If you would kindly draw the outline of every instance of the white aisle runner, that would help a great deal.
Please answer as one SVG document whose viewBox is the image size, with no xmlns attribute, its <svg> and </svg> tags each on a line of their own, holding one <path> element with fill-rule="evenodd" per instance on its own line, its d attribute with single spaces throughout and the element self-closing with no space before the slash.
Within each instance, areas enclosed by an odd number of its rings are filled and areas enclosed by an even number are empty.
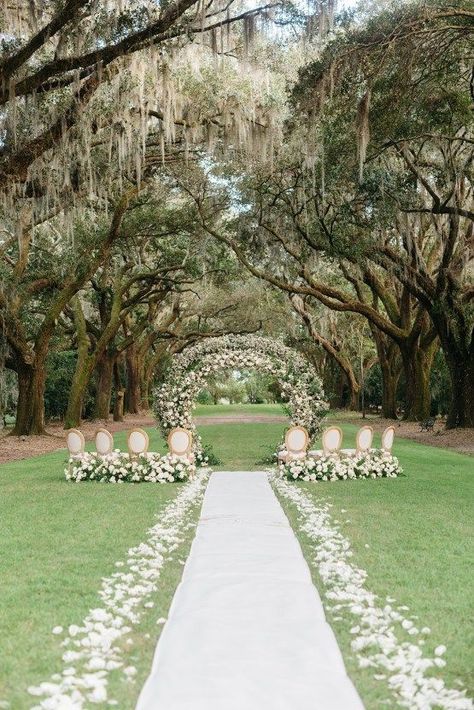
<svg viewBox="0 0 474 710">
<path fill-rule="evenodd" d="M 137 710 L 362 710 L 363 706 L 346 672 L 336 640 L 325 618 L 323 608 L 298 542 L 264 472 L 220 472 L 212 474 L 204 499 L 201 517 L 181 582 L 174 597 L 167 622 L 157 646 L 151 672 L 139 698 Z"/>
</svg>

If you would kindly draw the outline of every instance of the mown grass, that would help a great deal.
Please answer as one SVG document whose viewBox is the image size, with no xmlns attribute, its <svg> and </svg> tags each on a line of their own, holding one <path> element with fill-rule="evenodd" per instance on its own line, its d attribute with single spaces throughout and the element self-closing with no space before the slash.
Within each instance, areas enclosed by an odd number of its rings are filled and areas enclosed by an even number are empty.
<svg viewBox="0 0 474 710">
<path fill-rule="evenodd" d="M 282 405 L 278 404 L 237 404 L 227 405 L 223 404 L 213 405 L 204 405 L 198 404 L 194 411 L 194 416 L 212 416 L 239 415 L 237 414 L 247 415 L 251 414 L 258 415 L 284 415 L 285 413 Z"/>
<path fill-rule="evenodd" d="M 62 668 L 59 639 L 51 634 L 52 626 L 79 623 L 90 608 L 97 606 L 101 577 L 113 573 L 115 560 L 123 559 L 128 548 L 142 541 L 155 516 L 177 492 L 177 486 L 69 484 L 63 478 L 64 451 L 0 466 L 0 698 L 9 701 L 12 710 L 22 710 L 32 706 L 26 687 L 47 679 Z M 453 452 L 396 439 L 395 448 L 407 475 L 395 480 L 357 481 L 304 485 L 311 496 L 332 502 L 333 512 L 353 546 L 355 563 L 368 571 L 368 586 L 383 599 L 392 595 L 400 605 L 406 604 L 421 626 L 430 626 L 433 632 L 426 645 L 428 652 L 441 643 L 448 645 L 447 664 L 441 675 L 453 686 L 458 678 L 468 685 L 473 645 L 469 630 L 472 617 L 472 547 L 473 459 Z M 125 686 L 119 673 L 111 674 L 111 690 L 121 709 L 131 710 L 149 668 L 159 629 L 155 619 L 165 615 L 182 571 L 182 562 L 186 557 L 192 531 L 163 571 L 154 609 L 147 611 L 141 624 L 131 633 L 132 644 L 127 646 L 127 661 L 139 669 L 136 684 Z M 255 470 L 263 467 L 256 462 L 280 440 L 285 424 L 222 424 L 201 427 L 202 440 L 211 444 L 223 463 L 220 467 L 235 470 Z M 387 697 L 384 683 L 375 681 L 369 671 L 357 669 L 350 650 L 350 618 L 341 622 L 331 621 L 341 644 L 349 671 L 369 710 L 378 709 Z M 156 431 L 150 431 L 151 449 L 164 451 L 164 444 Z M 347 446 L 354 441 L 356 427 L 343 423 Z M 207 406 L 195 414 L 222 415 L 222 409 Z M 115 445 L 125 449 L 125 433 L 115 435 Z M 307 540 L 298 533 L 308 560 L 312 553 Z M 265 404 L 267 414 L 279 414 L 280 408 Z M 284 505 L 297 531 L 295 511 Z M 237 408 L 224 406 L 224 413 L 234 414 Z M 315 574 L 315 581 L 323 594 L 324 589 Z"/>
<path fill-rule="evenodd" d="M 443 644 L 449 648 L 445 657 L 448 666 L 438 673 L 452 687 L 458 687 L 459 680 L 473 693 L 474 641 L 472 623 L 474 612 L 472 588 L 473 552 L 474 458 L 450 451 L 422 445 L 408 440 L 396 439 L 394 451 L 401 461 L 405 474 L 400 478 L 363 481 L 342 481 L 324 484 L 299 483 L 314 500 L 331 502 L 334 519 L 340 522 L 343 533 L 350 541 L 354 552 L 353 563 L 368 572 L 367 587 L 378 595 L 383 606 L 388 596 L 396 599 L 398 605 L 408 605 L 418 627 L 429 626 L 432 632 L 425 644 L 426 653 L 432 654 L 436 645 Z M 358 669 L 350 648 L 350 629 L 356 617 L 336 621 L 329 613 L 329 620 L 335 631 L 344 654 L 347 668 L 361 695 L 368 710 L 378 710 L 388 698 L 385 684 L 372 678 L 374 671 Z M 312 544 L 298 529 L 296 510 L 282 500 L 283 505 L 300 539 L 306 558 L 311 561 Z M 345 443 L 354 442 L 357 427 L 343 423 Z M 316 584 L 324 596 L 324 587 L 313 567 Z M 399 628 L 399 638 L 410 638 Z"/>
<path fill-rule="evenodd" d="M 272 453 L 282 438 L 285 428 L 284 424 L 276 423 L 262 424 L 264 423 L 247 424 L 234 423 L 230 424 L 213 424 L 200 427 L 200 432 L 204 444 L 210 444 L 214 452 L 221 462 L 218 466 L 213 467 L 217 470 L 260 470 L 265 467 L 263 459 Z"/>
<path fill-rule="evenodd" d="M 45 680 L 62 668 L 60 640 L 50 632 L 54 625 L 79 624 L 89 609 L 100 604 L 97 594 L 103 577 L 113 572 L 115 561 L 123 559 L 128 549 L 144 539 L 146 531 L 154 522 L 155 516 L 178 492 L 180 486 L 73 484 L 66 483 L 63 474 L 65 451 L 0 466 L 0 659 L 0 700 L 8 701 L 12 710 L 20 710 L 31 707 L 33 698 L 26 693 L 28 686 Z M 147 643 L 140 642 L 131 647 L 130 663 L 137 653 L 144 659 L 142 677 L 146 673 L 157 636 L 156 616 L 164 615 L 182 570 L 177 560 L 163 573 L 155 615 L 147 614 L 152 639 Z M 116 435 L 116 444 L 125 447 L 125 434 Z M 152 443 L 156 446 L 159 440 L 157 433 L 152 433 Z"/>
</svg>

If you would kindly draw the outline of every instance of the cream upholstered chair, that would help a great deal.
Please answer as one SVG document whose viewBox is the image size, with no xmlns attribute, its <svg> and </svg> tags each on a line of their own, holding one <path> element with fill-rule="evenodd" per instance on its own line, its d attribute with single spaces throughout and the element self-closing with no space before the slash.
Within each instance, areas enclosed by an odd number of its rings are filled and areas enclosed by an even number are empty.
<svg viewBox="0 0 474 710">
<path fill-rule="evenodd" d="M 322 436 L 322 449 L 316 450 L 312 450 L 309 452 L 311 456 L 316 457 L 335 455 L 338 454 L 342 444 L 342 440 L 343 436 L 342 431 L 339 426 L 332 426 L 324 429 Z"/>
<path fill-rule="evenodd" d="M 85 440 L 84 436 L 81 431 L 75 429 L 71 429 L 67 431 L 66 438 L 67 447 L 71 458 L 78 458 L 82 456 L 84 452 L 85 444 Z"/>
<path fill-rule="evenodd" d="M 395 435 L 395 430 L 394 426 L 388 426 L 383 432 L 381 438 L 381 448 L 384 454 L 391 454 L 392 449 Z"/>
<path fill-rule="evenodd" d="M 136 458 L 147 453 L 149 446 L 149 437 L 147 432 L 140 428 L 136 428 L 129 432 L 127 438 L 127 445 L 130 458 Z"/>
<path fill-rule="evenodd" d="M 301 426 L 295 426 L 288 429 L 285 435 L 285 449 L 278 454 L 279 461 L 286 462 L 295 459 L 304 458 L 307 454 L 307 449 L 309 442 L 309 436 L 307 430 Z"/>
<path fill-rule="evenodd" d="M 371 450 L 373 438 L 373 428 L 369 426 L 363 426 L 358 430 L 356 437 L 356 449 L 342 449 L 340 454 L 350 455 L 354 455 L 364 453 L 366 453 Z"/>
<path fill-rule="evenodd" d="M 169 432 L 167 440 L 170 453 L 176 456 L 192 461 L 193 459 L 192 448 L 193 438 L 191 432 L 181 427 L 178 427 L 173 429 Z"/>
<path fill-rule="evenodd" d="M 99 428 L 95 435 L 95 445 L 97 453 L 101 456 L 109 455 L 113 453 L 113 438 L 111 433 L 107 430 L 103 428 Z"/>
<path fill-rule="evenodd" d="M 81 431 L 75 429 L 71 429 L 67 431 L 66 438 L 67 447 L 69 452 L 69 463 L 68 468 L 71 473 L 71 468 L 72 460 L 80 460 L 84 453 L 85 444 L 85 440 L 84 436 Z"/>
</svg>

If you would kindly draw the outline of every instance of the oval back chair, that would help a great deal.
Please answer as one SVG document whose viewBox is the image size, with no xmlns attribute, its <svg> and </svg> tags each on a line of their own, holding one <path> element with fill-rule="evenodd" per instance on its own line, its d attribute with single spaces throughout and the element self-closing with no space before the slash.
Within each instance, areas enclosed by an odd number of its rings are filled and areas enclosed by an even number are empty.
<svg viewBox="0 0 474 710">
<path fill-rule="evenodd" d="M 309 436 L 307 430 L 301 426 L 295 426 L 288 429 L 285 435 L 285 445 L 287 452 L 291 455 L 300 455 L 305 453 L 309 442 Z"/>
<path fill-rule="evenodd" d="M 323 431 L 322 438 L 322 448 L 325 456 L 337 453 L 341 447 L 342 443 L 343 434 L 341 428 L 337 426 L 330 426 Z"/>
<path fill-rule="evenodd" d="M 373 439 L 373 428 L 367 425 L 360 428 L 356 436 L 356 453 L 364 453 L 368 452 L 371 448 Z"/>
<path fill-rule="evenodd" d="M 77 429 L 71 429 L 67 431 L 66 438 L 67 447 L 69 452 L 70 457 L 80 457 L 84 453 L 85 443 L 85 439 L 83 433 Z"/>
<path fill-rule="evenodd" d="M 395 428 L 392 426 L 388 426 L 382 434 L 381 439 L 381 447 L 384 452 L 390 454 L 392 449 L 394 440 L 395 432 Z"/>
<path fill-rule="evenodd" d="M 356 435 L 356 449 L 341 449 L 341 454 L 347 456 L 352 456 L 369 452 L 371 448 L 373 439 L 373 428 L 369 426 L 362 426 L 358 431 Z"/>
<path fill-rule="evenodd" d="M 149 437 L 147 432 L 139 427 L 129 432 L 127 438 L 127 445 L 130 458 L 143 455 L 147 453 L 149 446 Z"/>
<path fill-rule="evenodd" d="M 113 438 L 111 433 L 107 430 L 103 428 L 99 428 L 96 432 L 95 437 L 95 445 L 97 453 L 101 456 L 105 456 L 111 454 L 113 451 Z"/>
<path fill-rule="evenodd" d="M 191 453 L 193 440 L 191 432 L 181 427 L 178 427 L 173 429 L 169 432 L 167 440 L 170 453 L 182 457 L 189 457 Z"/>
</svg>

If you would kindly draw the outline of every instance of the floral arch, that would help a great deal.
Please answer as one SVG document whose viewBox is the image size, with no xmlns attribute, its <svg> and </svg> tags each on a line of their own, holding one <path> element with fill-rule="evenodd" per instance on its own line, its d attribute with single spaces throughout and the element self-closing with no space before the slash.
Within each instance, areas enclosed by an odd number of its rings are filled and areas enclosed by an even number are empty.
<svg viewBox="0 0 474 710">
<path fill-rule="evenodd" d="M 308 430 L 311 440 L 319 432 L 321 420 L 328 408 L 320 378 L 316 375 L 312 366 L 296 351 L 280 342 L 263 336 L 247 335 L 229 336 L 209 339 L 189 348 L 174 358 L 164 384 L 154 392 L 154 410 L 162 432 L 166 436 L 175 426 L 195 431 L 192 414 L 198 392 L 205 387 L 207 378 L 218 372 L 243 369 L 253 369 L 271 374 L 278 380 L 292 425 L 303 425 Z M 199 438 L 195 437 L 199 449 Z"/>
</svg>

